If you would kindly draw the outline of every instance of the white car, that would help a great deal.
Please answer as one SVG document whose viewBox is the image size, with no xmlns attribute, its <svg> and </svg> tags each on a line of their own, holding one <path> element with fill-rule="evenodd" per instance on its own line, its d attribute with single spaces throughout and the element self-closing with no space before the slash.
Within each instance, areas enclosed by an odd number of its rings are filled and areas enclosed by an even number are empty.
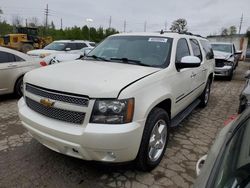
<svg viewBox="0 0 250 188">
<path fill-rule="evenodd" d="M 115 163 L 120 162 L 135 161 L 140 170 L 151 170 L 159 164 L 165 152 L 169 137 L 169 128 L 176 126 L 198 105 L 205 107 L 209 101 L 210 87 L 213 79 L 214 65 L 214 60 L 210 53 L 212 51 L 207 40 L 201 37 L 189 34 L 167 33 L 131 33 L 129 34 L 118 34 L 111 36 L 106 39 L 89 53 L 85 60 L 61 63 L 35 70 L 25 75 L 24 81 L 25 85 L 24 96 L 18 103 L 19 113 L 23 125 L 35 139 L 52 150 L 81 159 Z"/>
<path fill-rule="evenodd" d="M 75 53 L 68 53 L 52 54 L 47 56 L 40 61 L 40 64 L 41 66 L 45 66 L 55 64 L 57 63 L 71 61 L 76 60 L 82 58 L 88 54 L 94 47 L 86 47 Z"/>
<path fill-rule="evenodd" d="M 25 73 L 35 68 L 39 67 L 39 63 L 35 61 L 34 60 L 34 59 L 27 55 L 18 51 L 14 50 L 8 48 L 0 47 L 0 95 L 4 94 L 15 93 L 18 97 L 22 96 L 22 89 L 23 77 Z"/>
<path fill-rule="evenodd" d="M 38 58 L 43 58 L 51 54 L 61 53 L 64 52 L 75 53 L 80 52 L 81 49 L 88 47 L 95 47 L 95 43 L 93 42 L 81 40 L 57 40 L 59 41 L 55 41 L 50 44 L 46 46 L 42 49 L 32 50 L 26 53 L 29 55 Z"/>
</svg>

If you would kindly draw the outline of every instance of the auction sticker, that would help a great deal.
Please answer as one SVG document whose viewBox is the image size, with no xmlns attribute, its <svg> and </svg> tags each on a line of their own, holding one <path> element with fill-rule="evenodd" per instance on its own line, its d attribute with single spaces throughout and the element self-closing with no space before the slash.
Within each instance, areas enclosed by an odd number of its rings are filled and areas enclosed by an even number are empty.
<svg viewBox="0 0 250 188">
<path fill-rule="evenodd" d="M 166 43 L 168 39 L 164 38 L 149 38 L 149 40 L 147 41 L 152 42 L 161 42 Z"/>
</svg>

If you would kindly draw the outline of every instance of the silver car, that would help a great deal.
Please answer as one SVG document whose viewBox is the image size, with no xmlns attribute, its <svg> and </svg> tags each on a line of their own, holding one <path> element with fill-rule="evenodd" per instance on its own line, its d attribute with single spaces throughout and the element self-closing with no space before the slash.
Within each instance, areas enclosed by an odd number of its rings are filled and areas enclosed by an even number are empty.
<svg viewBox="0 0 250 188">
<path fill-rule="evenodd" d="M 22 96 L 23 77 L 25 73 L 37 67 L 39 67 L 39 64 L 29 56 L 23 53 L 10 49 L 2 47 L 0 47 L 0 95 L 4 94 L 15 93 L 18 97 Z"/>
<path fill-rule="evenodd" d="M 250 109 L 247 110 L 231 122 L 224 127 L 219 134 L 207 156 L 203 156 L 198 162 L 196 166 L 196 170 L 198 177 L 194 185 L 194 188 L 250 188 Z"/>
</svg>

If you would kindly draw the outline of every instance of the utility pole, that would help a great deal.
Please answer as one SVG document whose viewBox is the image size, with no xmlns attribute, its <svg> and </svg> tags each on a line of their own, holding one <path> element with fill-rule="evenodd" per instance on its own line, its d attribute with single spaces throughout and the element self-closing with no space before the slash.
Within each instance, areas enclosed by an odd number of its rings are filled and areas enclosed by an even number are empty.
<svg viewBox="0 0 250 188">
<path fill-rule="evenodd" d="M 28 27 L 27 17 L 25 20 L 26 27 Z"/>
<path fill-rule="evenodd" d="M 126 20 L 124 20 L 124 34 L 126 31 Z"/>
<path fill-rule="evenodd" d="M 243 13 L 240 20 L 239 31 L 239 35 L 241 33 L 241 29 L 243 21 Z"/>
<path fill-rule="evenodd" d="M 63 26 L 62 17 L 61 20 L 61 26 L 60 27 L 62 31 Z"/>
<path fill-rule="evenodd" d="M 144 25 L 144 32 L 146 32 L 147 28 L 147 22 L 145 20 Z"/>
<path fill-rule="evenodd" d="M 45 14 L 45 27 L 47 30 L 48 24 L 48 19 L 49 13 L 48 4 L 46 5 Z"/>
<path fill-rule="evenodd" d="M 112 18 L 110 15 L 109 22 L 109 30 L 111 28 Z"/>
</svg>

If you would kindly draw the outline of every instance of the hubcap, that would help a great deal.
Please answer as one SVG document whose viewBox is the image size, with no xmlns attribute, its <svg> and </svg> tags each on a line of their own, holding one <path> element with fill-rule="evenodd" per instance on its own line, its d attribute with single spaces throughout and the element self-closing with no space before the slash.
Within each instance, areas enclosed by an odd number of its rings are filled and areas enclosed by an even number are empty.
<svg viewBox="0 0 250 188">
<path fill-rule="evenodd" d="M 148 150 L 148 154 L 149 158 L 151 161 L 155 161 L 159 159 L 160 155 L 161 156 L 165 146 L 167 137 L 167 126 L 165 121 L 163 120 L 159 120 L 154 126 L 151 133 L 149 143 Z"/>
<path fill-rule="evenodd" d="M 205 92 L 205 102 L 204 100 L 205 104 L 209 101 L 207 100 L 209 100 L 210 88 L 209 84 L 207 84 Z"/>
</svg>

